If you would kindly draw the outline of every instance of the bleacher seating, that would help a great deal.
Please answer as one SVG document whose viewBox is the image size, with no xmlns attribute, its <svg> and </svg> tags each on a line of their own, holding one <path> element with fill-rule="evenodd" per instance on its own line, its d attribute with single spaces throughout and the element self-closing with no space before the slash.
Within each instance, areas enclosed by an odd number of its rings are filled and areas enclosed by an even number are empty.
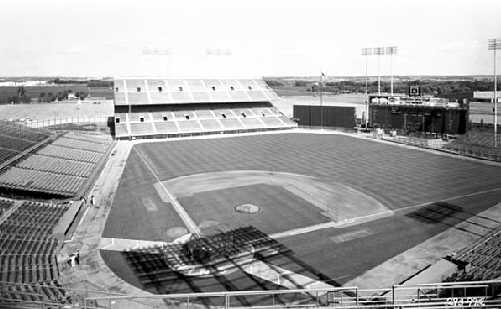
<svg viewBox="0 0 501 309">
<path fill-rule="evenodd" d="M 204 130 L 204 131 L 211 132 L 215 132 L 223 130 L 223 129 L 220 124 L 216 119 L 201 119 L 200 122 Z"/>
<path fill-rule="evenodd" d="M 166 121 L 164 122 L 155 122 L 154 124 L 158 133 L 161 134 L 175 134 L 179 132 L 175 122 L 171 121 Z"/>
<path fill-rule="evenodd" d="M 239 120 L 240 119 L 220 119 L 220 121 L 222 124 L 224 129 L 229 130 L 237 130 L 244 129 L 244 128 L 242 124 Z"/>
<path fill-rule="evenodd" d="M 5 161 L 10 158 L 11 158 L 19 153 L 18 151 L 11 150 L 0 147 L 0 163 Z"/>
<path fill-rule="evenodd" d="M 116 137 L 122 137 L 129 136 L 130 134 L 127 127 L 127 124 L 123 123 L 119 123 L 121 124 L 115 124 L 115 133 Z"/>
<path fill-rule="evenodd" d="M 201 109 L 203 110 L 196 110 L 195 113 L 198 119 L 213 119 L 214 117 L 214 115 L 211 110 L 206 109 L 206 110 Z"/>
<path fill-rule="evenodd" d="M 193 133 L 200 132 L 201 130 L 200 123 L 196 120 L 185 120 L 183 121 L 178 121 L 177 123 L 179 127 L 180 132 L 188 132 Z"/>
<path fill-rule="evenodd" d="M 269 127 L 280 127 L 284 126 L 284 124 L 279 118 L 275 117 L 263 117 L 262 119 L 265 124 Z"/>
<path fill-rule="evenodd" d="M 131 104 L 134 105 L 157 104 L 183 103 L 196 102 L 202 103 L 217 102 L 223 103 L 240 102 L 266 102 L 277 97 L 263 80 L 207 79 L 203 80 L 199 79 L 187 79 L 183 80 L 175 79 L 149 79 L 141 80 L 121 79 L 115 81 L 115 105 L 123 106 Z"/>
<path fill-rule="evenodd" d="M 258 118 L 242 118 L 241 120 L 245 127 L 249 129 L 255 129 L 263 127 L 263 122 Z"/>
<path fill-rule="evenodd" d="M 81 186 L 85 183 L 86 179 L 85 177 L 81 177 L 58 174 L 36 170 L 26 169 L 16 167 L 12 167 L 0 176 L 0 186 L 8 188 L 31 191 L 38 191 L 64 195 L 75 195 Z"/>
<path fill-rule="evenodd" d="M 148 135 L 154 134 L 154 131 L 153 126 L 151 122 L 137 122 L 133 123 L 130 123 L 130 126 L 131 134 L 135 136 Z"/>
<path fill-rule="evenodd" d="M 14 205 L 14 203 L 13 201 L 4 199 L 0 199 L 0 216 Z"/>
<path fill-rule="evenodd" d="M 253 107 L 245 108 L 237 107 L 219 108 L 213 109 L 210 104 L 203 105 L 198 108 L 196 106 L 191 110 L 185 109 L 160 112 L 156 112 L 134 113 L 126 117 L 122 115 L 121 119 L 134 119 L 128 123 L 120 123 L 115 125 L 116 137 L 121 138 L 131 136 L 138 136 L 159 135 L 166 134 L 171 135 L 187 133 L 198 133 L 232 131 L 238 130 L 241 131 L 262 129 L 260 130 L 283 128 L 292 128 L 298 125 L 294 122 L 286 117 L 273 107 Z M 130 127 L 130 136 L 127 128 L 128 124 Z M 144 122 L 138 122 L 142 116 Z"/>
<path fill-rule="evenodd" d="M 83 162 L 51 157 L 40 155 L 33 155 L 16 165 L 19 167 L 25 169 L 31 169 L 50 172 L 58 174 L 70 175 L 84 177 L 89 177 L 94 167 L 92 163 Z"/>
<path fill-rule="evenodd" d="M 16 165 L 4 170 L 0 177 L 0 187 L 3 188 L 35 192 L 42 192 L 52 194 L 67 196 L 73 196 L 78 193 L 92 174 L 96 166 L 104 156 L 111 143 L 111 138 L 100 135 L 91 135 L 71 133 L 67 133 L 57 139 L 51 144 L 40 149 L 37 153 L 27 157 L 20 161 Z"/>
<path fill-rule="evenodd" d="M 485 280 L 491 280 L 501 277 L 501 227 L 500 227 L 483 237 L 471 246 L 465 248 L 453 256 L 453 260 L 462 262 L 467 265 L 465 268 L 460 270 L 446 281 L 462 281 Z"/>
<path fill-rule="evenodd" d="M 16 300 L 54 302 L 61 303 L 68 302 L 64 291 L 57 282 L 59 275 L 56 258 L 56 254 L 59 244 L 58 240 L 51 235 L 60 219 L 67 210 L 69 206 L 47 203 L 24 201 L 18 201 L 19 205 L 0 225 L 0 298 Z M 2 205 L 4 199 L 0 199 Z"/>
<path fill-rule="evenodd" d="M 97 143 L 74 138 L 60 137 L 52 143 L 52 145 L 56 145 L 64 147 L 74 148 L 79 149 L 103 153 L 106 151 L 107 145 L 105 144 Z"/>
<path fill-rule="evenodd" d="M 94 163 L 98 162 L 102 155 L 101 153 L 70 148 L 53 145 L 48 145 L 37 152 L 38 154 L 60 158 L 72 160 L 79 161 Z"/>
<path fill-rule="evenodd" d="M 17 155 L 21 154 L 45 140 L 50 136 L 50 132 L 45 130 L 29 128 L 23 125 L 8 121 L 0 120 L 0 164 L 1 164 Z"/>
</svg>

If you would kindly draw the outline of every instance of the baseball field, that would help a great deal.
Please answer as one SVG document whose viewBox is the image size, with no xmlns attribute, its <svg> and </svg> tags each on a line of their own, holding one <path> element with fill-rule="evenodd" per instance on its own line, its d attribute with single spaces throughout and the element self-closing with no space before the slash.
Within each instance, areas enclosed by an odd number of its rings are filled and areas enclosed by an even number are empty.
<svg viewBox="0 0 501 309">
<path fill-rule="evenodd" d="M 408 148 L 335 134 L 284 133 L 207 139 L 193 139 L 135 144 L 127 161 L 102 237 L 107 238 L 170 242 L 188 232 L 207 234 L 251 225 L 264 232 L 290 249 L 288 253 L 263 261 L 270 267 L 290 271 L 329 285 L 341 285 L 403 252 L 497 204 L 501 196 L 501 167 Z M 301 287 L 305 285 L 289 276 L 288 282 L 267 280 L 254 276 L 243 267 L 227 275 L 214 278 L 181 277 L 176 275 L 163 282 L 164 286 L 151 292 L 164 293 Z M 101 255 L 109 267 L 126 281 L 137 286 L 142 286 L 120 251 L 101 250 Z M 257 213 L 237 212 L 236 207 L 246 204 L 257 206 Z"/>
</svg>

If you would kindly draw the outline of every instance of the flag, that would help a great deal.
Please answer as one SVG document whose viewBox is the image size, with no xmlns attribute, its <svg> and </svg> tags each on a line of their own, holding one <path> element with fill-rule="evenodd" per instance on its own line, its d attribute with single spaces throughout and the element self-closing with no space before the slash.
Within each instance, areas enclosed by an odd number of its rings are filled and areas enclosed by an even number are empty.
<svg viewBox="0 0 501 309">
<path fill-rule="evenodd" d="M 326 75 L 322 72 L 321 73 L 321 80 L 323 83 L 326 79 Z"/>
</svg>

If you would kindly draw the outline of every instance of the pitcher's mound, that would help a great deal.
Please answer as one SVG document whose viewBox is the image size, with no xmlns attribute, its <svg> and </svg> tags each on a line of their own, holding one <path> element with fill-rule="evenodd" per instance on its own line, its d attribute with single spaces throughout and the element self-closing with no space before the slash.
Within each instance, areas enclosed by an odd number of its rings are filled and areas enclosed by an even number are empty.
<svg viewBox="0 0 501 309">
<path fill-rule="evenodd" d="M 243 204 L 235 207 L 235 210 L 238 212 L 250 214 L 252 214 L 256 213 L 260 210 L 258 206 L 251 204 Z"/>
</svg>

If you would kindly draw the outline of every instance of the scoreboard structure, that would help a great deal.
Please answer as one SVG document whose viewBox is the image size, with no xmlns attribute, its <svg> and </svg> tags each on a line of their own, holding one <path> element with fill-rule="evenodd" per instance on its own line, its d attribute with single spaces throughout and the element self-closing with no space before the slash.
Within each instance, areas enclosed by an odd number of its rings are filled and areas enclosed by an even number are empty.
<svg viewBox="0 0 501 309">
<path fill-rule="evenodd" d="M 411 101 L 388 98 L 383 98 L 379 96 L 370 97 L 369 103 L 369 122 L 370 126 L 379 128 L 395 130 L 399 131 L 404 134 L 417 133 L 456 134 L 466 134 L 468 114 L 468 109 L 456 103 L 448 104 L 437 104 L 432 101 L 426 100 L 418 100 L 414 97 Z"/>
</svg>

